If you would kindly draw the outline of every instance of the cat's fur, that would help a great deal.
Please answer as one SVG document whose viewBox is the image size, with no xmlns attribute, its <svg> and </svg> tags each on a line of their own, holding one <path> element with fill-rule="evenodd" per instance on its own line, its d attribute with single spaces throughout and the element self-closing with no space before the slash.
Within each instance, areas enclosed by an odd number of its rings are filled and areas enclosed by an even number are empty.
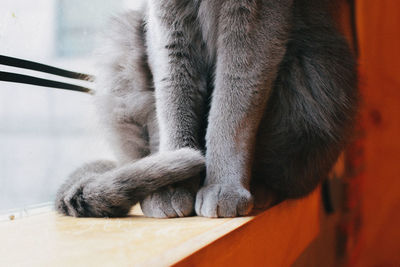
<svg viewBox="0 0 400 267">
<path fill-rule="evenodd" d="M 74 173 L 58 193 L 56 205 L 59 212 L 74 216 L 124 216 L 132 205 L 140 201 L 144 215 L 155 217 L 172 217 L 192 215 L 194 208 L 198 215 L 210 217 L 229 217 L 248 214 L 252 207 L 254 188 L 264 186 L 280 199 L 302 197 L 312 191 L 327 175 L 343 147 L 354 119 L 357 101 L 355 61 L 344 39 L 335 28 L 324 1 L 315 0 L 148 0 L 143 12 L 131 12 L 115 20 L 102 66 L 105 68 L 99 77 L 97 107 L 110 131 L 119 159 L 118 165 L 108 162 L 97 162 L 86 165 Z M 201 182 L 201 171 L 206 167 L 205 180 Z"/>
</svg>

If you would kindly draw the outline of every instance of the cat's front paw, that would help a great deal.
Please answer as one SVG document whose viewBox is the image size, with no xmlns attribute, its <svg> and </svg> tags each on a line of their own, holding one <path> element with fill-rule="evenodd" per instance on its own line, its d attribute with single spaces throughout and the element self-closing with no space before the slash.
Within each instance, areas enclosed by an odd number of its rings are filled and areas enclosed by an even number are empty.
<svg viewBox="0 0 400 267">
<path fill-rule="evenodd" d="M 243 216 L 248 214 L 251 210 L 253 206 L 253 198 L 250 192 L 246 189 L 241 186 L 236 186 L 221 184 L 212 184 L 202 188 L 197 194 L 195 208 L 197 215 L 208 217 L 230 217 Z"/>
<path fill-rule="evenodd" d="M 144 215 L 148 217 L 161 218 L 166 218 L 183 217 L 193 215 L 194 207 L 195 193 L 188 189 L 184 187 L 180 186 L 168 186 L 157 191 L 151 194 L 144 199 L 141 203 L 141 208 Z"/>
</svg>

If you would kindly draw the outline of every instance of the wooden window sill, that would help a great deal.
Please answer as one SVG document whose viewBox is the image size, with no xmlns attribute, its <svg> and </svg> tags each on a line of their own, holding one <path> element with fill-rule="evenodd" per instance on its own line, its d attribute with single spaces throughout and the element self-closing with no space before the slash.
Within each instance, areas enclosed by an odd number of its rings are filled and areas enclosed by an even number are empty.
<svg viewBox="0 0 400 267">
<path fill-rule="evenodd" d="M 60 216 L 53 212 L 36 215 L 11 221 L 0 222 L 0 235 L 2 243 L 0 247 L 0 266 L 130 266 L 134 265 L 147 266 L 165 266 L 169 265 L 184 266 L 220 266 L 224 264 L 245 265 L 265 264 L 269 266 L 289 266 L 319 233 L 319 209 L 320 197 L 319 190 L 317 190 L 305 199 L 284 202 L 256 216 L 236 218 L 212 219 L 196 217 L 173 219 L 156 219 L 141 217 L 139 208 L 134 208 L 131 217 L 118 219 L 100 219 L 84 218 L 80 219 Z"/>
</svg>

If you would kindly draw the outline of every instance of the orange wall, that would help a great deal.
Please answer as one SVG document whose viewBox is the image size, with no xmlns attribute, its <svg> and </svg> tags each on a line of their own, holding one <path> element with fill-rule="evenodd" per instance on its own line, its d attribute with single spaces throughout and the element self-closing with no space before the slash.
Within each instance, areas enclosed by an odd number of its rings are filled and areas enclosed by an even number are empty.
<svg viewBox="0 0 400 267">
<path fill-rule="evenodd" d="M 358 247 L 353 253 L 351 265 L 360 266 L 383 266 L 400 264 L 400 0 L 356 0 L 356 13 L 359 44 L 360 88 L 363 96 L 362 123 L 364 130 L 363 144 L 364 150 L 364 170 L 362 180 L 362 189 L 361 210 L 362 216 L 360 237 Z"/>
</svg>

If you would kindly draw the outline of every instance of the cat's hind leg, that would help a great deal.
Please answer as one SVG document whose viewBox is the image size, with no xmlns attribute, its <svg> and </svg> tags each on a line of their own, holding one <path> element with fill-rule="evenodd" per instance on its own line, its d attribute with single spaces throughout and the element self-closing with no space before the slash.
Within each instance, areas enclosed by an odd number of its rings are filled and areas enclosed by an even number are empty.
<svg viewBox="0 0 400 267">
<path fill-rule="evenodd" d="M 106 131 L 118 160 L 118 164 L 130 163 L 158 150 L 158 128 L 155 113 L 154 99 L 150 71 L 147 64 L 144 38 L 143 13 L 133 11 L 114 19 L 105 39 L 99 60 L 101 69 L 97 75 L 96 86 L 95 104 L 100 119 Z M 85 213 L 76 205 L 79 201 L 75 197 L 80 195 L 80 191 L 90 179 L 96 179 L 106 172 L 116 167 L 117 163 L 105 162 L 97 162 L 86 164 L 73 173 L 60 189 L 57 194 L 56 209 L 65 215 L 76 215 Z"/>
<path fill-rule="evenodd" d="M 152 74 L 148 65 L 145 39 L 144 16 L 141 12 L 132 11 L 114 19 L 105 41 L 100 59 L 102 60 L 99 65 L 101 67 L 97 82 L 98 92 L 95 96 L 95 103 L 100 118 L 107 131 L 108 135 L 118 159 L 119 164 L 127 163 L 158 151 L 158 124 L 155 112 L 155 101 Z"/>
<path fill-rule="evenodd" d="M 323 23 L 308 28 L 304 26 L 295 31 L 280 69 L 272 95 L 269 101 L 265 115 L 261 123 L 257 139 L 253 179 L 262 179 L 268 188 L 278 194 L 281 199 L 302 197 L 311 192 L 319 183 L 323 179 L 327 177 L 349 136 L 356 112 L 357 104 L 356 68 L 354 59 L 344 39 L 335 31 L 327 27 L 322 27 Z"/>
<path fill-rule="evenodd" d="M 58 195 L 56 206 L 58 211 L 64 214 L 77 217 L 117 217 L 126 216 L 131 207 L 159 188 L 170 184 L 184 180 L 197 174 L 204 169 L 205 165 L 204 158 L 198 151 L 188 148 L 185 148 L 174 151 L 154 154 L 128 164 L 118 167 L 113 168 L 112 164 L 104 163 L 101 168 L 109 170 L 100 174 L 94 171 L 99 167 L 92 164 L 82 168 L 69 178 L 76 183 L 68 183 L 61 189 L 63 193 Z"/>
</svg>

